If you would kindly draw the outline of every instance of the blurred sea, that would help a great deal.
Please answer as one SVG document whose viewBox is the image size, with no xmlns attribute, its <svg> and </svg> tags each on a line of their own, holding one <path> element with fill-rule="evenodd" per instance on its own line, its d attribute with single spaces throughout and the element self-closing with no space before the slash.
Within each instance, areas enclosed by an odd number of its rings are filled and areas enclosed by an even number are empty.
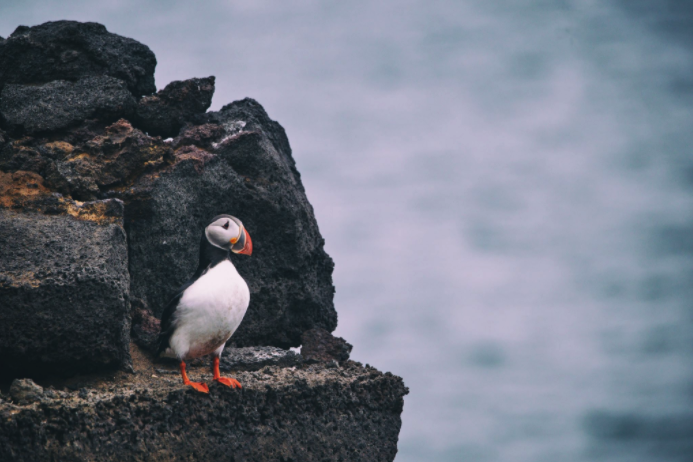
<svg viewBox="0 0 693 462">
<path fill-rule="evenodd" d="M 0 35 L 8 36 L 18 24 L 32 25 L 55 19 L 92 20 L 149 45 L 158 57 L 157 83 L 160 88 L 172 80 L 217 75 L 217 91 L 212 109 L 245 96 L 255 97 L 287 130 L 302 177 L 336 267 L 338 334 L 354 344 L 353 358 L 401 375 L 410 389 L 405 404 L 397 461 L 592 461 L 693 461 L 693 3 L 681 1 L 612 0 L 455 1 L 317 1 L 281 2 L 112 0 L 108 2 L 1 0 Z"/>
</svg>

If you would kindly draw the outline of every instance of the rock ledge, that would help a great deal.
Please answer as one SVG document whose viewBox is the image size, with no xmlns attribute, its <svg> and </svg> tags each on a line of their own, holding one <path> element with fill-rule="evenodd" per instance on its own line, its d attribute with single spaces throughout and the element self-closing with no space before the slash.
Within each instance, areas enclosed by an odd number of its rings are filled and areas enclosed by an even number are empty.
<svg viewBox="0 0 693 462">
<path fill-rule="evenodd" d="M 258 371 L 229 373 L 243 384 L 243 389 L 230 389 L 212 382 L 209 395 L 198 393 L 183 385 L 176 374 L 159 374 L 152 363 L 147 366 L 137 365 L 135 375 L 119 372 L 116 377 L 105 377 L 69 384 L 60 391 L 48 386 L 40 400 L 21 406 L 0 398 L 0 460 L 25 461 L 178 461 L 203 460 L 256 461 L 392 461 L 395 456 L 404 396 L 408 391 L 400 378 L 348 360 L 339 368 L 317 365 L 283 368 L 269 365 Z M 192 379 L 211 381 L 210 369 L 191 367 Z M 173 371 L 176 365 L 170 364 L 167 369 Z"/>
</svg>

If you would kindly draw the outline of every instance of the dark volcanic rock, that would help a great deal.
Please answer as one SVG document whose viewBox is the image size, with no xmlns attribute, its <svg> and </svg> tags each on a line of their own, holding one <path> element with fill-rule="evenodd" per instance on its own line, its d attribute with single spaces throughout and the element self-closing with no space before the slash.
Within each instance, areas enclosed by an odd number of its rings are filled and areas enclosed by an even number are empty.
<svg viewBox="0 0 693 462">
<path fill-rule="evenodd" d="M 0 152 L 0 169 L 6 172 L 25 171 L 29 171 L 37 173 L 42 173 L 46 167 L 48 160 L 33 143 L 34 139 L 27 137 L 17 140 L 12 140 L 4 145 Z"/>
<path fill-rule="evenodd" d="M 20 26 L 4 41 L 0 41 L 0 91 L 7 84 L 41 84 L 56 80 L 64 80 L 75 81 L 83 77 L 108 75 L 124 81 L 131 92 L 136 96 L 147 95 L 155 92 L 154 72 L 156 64 L 154 53 L 146 46 L 132 39 L 109 33 L 103 25 L 95 23 L 82 23 L 74 21 L 54 21 L 32 27 Z"/>
<path fill-rule="evenodd" d="M 224 136 L 226 130 L 220 125 L 211 123 L 213 124 L 206 124 L 190 126 L 183 130 L 175 140 L 173 140 L 173 147 L 178 148 L 183 146 L 194 145 L 203 149 L 209 150 L 213 149 L 213 144 Z"/>
<path fill-rule="evenodd" d="M 153 167 L 173 160 L 172 149 L 158 138 L 152 138 L 135 129 L 125 119 L 105 128 L 104 133 L 76 146 L 69 155 L 55 160 L 46 170 L 46 181 L 56 190 L 80 200 L 93 200 L 99 196 L 100 191 L 125 185 L 144 172 L 148 166 Z"/>
<path fill-rule="evenodd" d="M 0 114 L 3 118 L 5 126 L 12 131 L 31 134 L 58 130 L 79 124 L 86 119 L 96 118 L 106 121 L 114 121 L 121 117 L 129 117 L 134 111 L 136 102 L 123 81 L 107 76 L 81 78 L 75 83 L 62 80 L 58 80 L 41 85 L 5 85 L 0 98 Z"/>
<path fill-rule="evenodd" d="M 18 171 L 11 173 L 6 173 L 0 172 L 0 207 L 5 208 L 20 209 L 28 206 L 36 211 L 35 203 L 48 201 L 55 202 L 59 198 L 53 198 L 51 193 L 44 184 L 43 178 L 34 172 L 22 171 Z M 67 209 L 67 203 L 64 208 Z"/>
<path fill-rule="evenodd" d="M 65 205 L 66 215 L 47 215 L 25 211 L 21 213 L 0 209 L 0 310 L 0 375 L 7 377 L 36 377 L 80 371 L 125 366 L 129 363 L 129 293 L 126 238 L 119 217 L 114 217 L 113 207 L 117 207 L 122 215 L 122 204 L 111 200 L 95 204 L 90 213 L 78 214 L 77 205 Z"/>
<path fill-rule="evenodd" d="M 96 460 L 101 461 L 179 461 L 202 460 L 269 461 L 392 461 L 395 456 L 404 394 L 408 393 L 400 378 L 352 363 L 343 368 L 331 369 L 314 366 L 308 369 L 284 369 L 267 367 L 261 371 L 231 374 L 244 385 L 239 391 L 212 382 L 209 395 L 198 393 L 182 385 L 180 377 L 140 370 L 126 382 L 88 385 L 75 392 L 54 392 L 55 398 L 24 406 L 0 403 L 0 460 L 23 462 Z M 197 381 L 201 374 L 199 369 L 191 369 L 191 378 Z M 211 377 L 205 370 L 203 379 L 210 381 Z"/>
<path fill-rule="evenodd" d="M 137 105 L 136 114 L 134 121 L 136 126 L 153 136 L 176 137 L 183 125 L 195 115 L 204 113 L 211 104 L 215 88 L 215 76 L 206 78 L 195 78 L 183 81 L 175 81 L 168 84 L 165 88 L 154 95 L 142 98 Z"/>
<path fill-rule="evenodd" d="M 302 361 L 301 356 L 291 351 L 273 347 L 253 347 L 237 348 L 229 347 L 224 350 L 220 363 L 220 368 L 222 371 L 241 370 L 258 370 L 266 366 L 272 366 L 289 367 L 301 365 Z"/>
<path fill-rule="evenodd" d="M 301 337 L 302 343 L 301 354 L 306 361 L 317 361 L 324 362 L 335 361 L 342 362 L 347 360 L 353 347 L 342 338 L 332 336 L 327 330 L 320 328 L 314 328 L 303 333 Z"/>
<path fill-rule="evenodd" d="M 232 255 L 233 262 L 250 287 L 252 300 L 244 320 L 232 340 L 238 346 L 271 345 L 285 348 L 300 345 L 302 332 L 314 327 L 335 330 L 337 319 L 333 304 L 332 261 L 323 249 L 324 242 L 319 232 L 312 208 L 307 199 L 284 131 L 279 124 L 271 120 L 257 101 L 246 99 L 227 106 L 217 113 L 208 113 L 195 120 L 210 134 L 216 133 L 214 141 L 198 133 L 203 140 L 195 158 L 182 159 L 181 152 L 190 153 L 191 144 L 186 145 L 182 138 L 195 143 L 194 129 L 186 130 L 178 142 L 184 145 L 176 151 L 177 163 L 168 169 L 144 177 L 130 189 L 116 195 L 126 201 L 126 229 L 129 236 L 131 288 L 133 296 L 145 300 L 158 317 L 175 290 L 191 276 L 197 266 L 200 236 L 209 220 L 217 214 L 228 213 L 242 220 L 253 240 L 253 256 Z"/>
<path fill-rule="evenodd" d="M 133 299 L 131 302 L 131 340 L 141 347 L 145 350 L 153 353 L 157 351 L 158 345 L 158 338 L 160 331 L 160 320 L 154 316 L 143 301 L 139 299 Z"/>
<path fill-rule="evenodd" d="M 9 392 L 13 401 L 18 404 L 28 404 L 40 400 L 44 395 L 44 389 L 30 379 L 15 379 L 11 384 Z"/>
<path fill-rule="evenodd" d="M 103 225 L 115 223 L 122 227 L 123 205 L 121 201 L 107 200 L 81 203 L 64 197 L 58 193 L 53 193 L 45 186 L 43 178 L 34 172 L 19 171 L 12 173 L 6 173 L 0 172 L 0 208 L 28 212 L 45 214 L 50 216 L 61 215 L 68 215 L 77 219 L 91 221 Z"/>
<path fill-rule="evenodd" d="M 81 201 L 94 200 L 102 196 L 102 191 L 114 188 L 124 188 L 146 171 L 154 170 L 173 161 L 173 152 L 169 144 L 164 142 L 159 138 L 152 138 L 135 129 L 126 120 L 121 120 L 107 127 L 99 126 L 95 132 L 88 127 L 80 127 L 61 139 L 72 141 L 47 141 L 46 139 L 27 137 L 7 143 L 0 151 L 0 169 L 7 172 L 28 171 L 37 173 L 45 178 L 47 187 L 54 191 Z"/>
</svg>

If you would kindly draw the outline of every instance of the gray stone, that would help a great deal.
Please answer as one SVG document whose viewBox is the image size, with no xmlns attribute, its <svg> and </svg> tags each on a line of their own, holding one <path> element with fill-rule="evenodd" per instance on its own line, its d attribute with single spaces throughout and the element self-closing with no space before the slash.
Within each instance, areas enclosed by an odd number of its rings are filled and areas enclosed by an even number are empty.
<svg viewBox="0 0 693 462">
<path fill-rule="evenodd" d="M 400 378 L 352 363 L 340 369 L 264 368 L 265 372 L 239 372 L 232 375 L 242 383 L 243 389 L 233 389 L 211 382 L 209 394 L 199 393 L 181 384 L 181 377 L 141 372 L 107 388 L 85 388 L 68 394 L 67 398 L 46 400 L 39 406 L 15 406 L 0 402 L 0 460 L 24 462 L 96 460 L 101 461 L 180 461 L 203 460 L 268 461 L 391 461 L 395 458 L 404 396 L 408 391 Z M 190 367 L 191 378 L 196 379 L 203 373 Z M 212 378 L 205 368 L 206 380 Z"/>
<path fill-rule="evenodd" d="M 5 40 L 0 42 L 0 91 L 7 84 L 41 84 L 56 80 L 64 80 L 75 81 L 83 77 L 108 75 L 124 81 L 133 95 L 138 96 L 150 94 L 156 91 L 154 76 L 156 61 L 154 54 L 148 47 L 132 39 L 109 33 L 103 25 L 89 22 L 85 23 L 74 21 L 54 21 L 32 27 L 20 26 Z"/>
<path fill-rule="evenodd" d="M 0 170 L 7 172 L 28 171 L 35 172 L 44 178 L 47 187 L 51 190 L 80 201 L 92 201 L 102 197 L 102 191 L 111 188 L 121 188 L 127 185 L 146 170 L 152 170 L 173 161 L 173 151 L 168 143 L 164 143 L 160 138 L 148 136 L 139 130 L 135 129 L 126 120 L 122 119 L 111 125 L 94 123 L 95 127 L 82 126 L 57 135 L 59 141 L 50 141 L 39 136 L 35 137 L 25 136 L 18 140 L 11 140 L 0 152 Z"/>
<path fill-rule="evenodd" d="M 300 355 L 292 351 L 274 347 L 252 347 L 238 348 L 228 347 L 224 351 L 220 361 L 220 369 L 224 371 L 249 370 L 258 370 L 266 366 L 271 366 L 288 367 L 297 366 L 302 363 L 302 359 Z"/>
<path fill-rule="evenodd" d="M 64 194 L 69 194 L 76 200 L 95 200 L 100 194 L 101 190 L 111 187 L 121 187 L 151 164 L 165 162 L 164 158 L 172 157 L 171 149 L 159 139 L 150 137 L 135 129 L 126 121 L 122 119 L 105 128 L 102 134 L 95 135 L 87 141 L 76 145 L 70 154 L 61 159 L 51 160 L 45 171 L 46 180 L 55 189 Z"/>
<path fill-rule="evenodd" d="M 204 127 L 204 134 L 193 129 L 184 131 L 174 144 L 181 147 L 175 153 L 177 161 L 173 166 L 143 177 L 126 191 L 116 191 L 113 195 L 126 201 L 126 229 L 128 233 L 132 297 L 142 298 L 158 317 L 168 300 L 194 272 L 198 263 L 200 237 L 209 220 L 217 214 L 228 213 L 242 220 L 253 241 L 253 255 L 232 255 L 233 262 L 248 283 L 251 293 L 250 308 L 232 340 L 238 347 L 268 345 L 284 348 L 300 345 L 303 332 L 316 326 L 333 331 L 338 321 L 333 302 L 334 289 L 332 283 L 333 262 L 323 249 L 324 241 L 320 234 L 312 208 L 307 199 L 283 128 L 269 118 L 262 107 L 254 100 L 246 99 L 226 106 L 219 113 L 209 113 L 195 119 L 195 123 Z"/>
<path fill-rule="evenodd" d="M 30 379 L 15 379 L 10 386 L 9 392 L 12 399 L 16 404 L 29 404 L 42 399 L 44 395 L 44 391 L 42 387 L 38 385 Z"/>
<path fill-rule="evenodd" d="M 142 300 L 135 298 L 131 300 L 131 340 L 143 349 L 152 353 L 156 353 L 159 345 L 160 320 L 154 316 Z"/>
<path fill-rule="evenodd" d="M 127 241 L 122 225 L 123 204 L 113 200 L 81 205 L 50 196 L 45 199 L 43 213 L 22 212 L 0 209 L 0 315 L 0 375 L 7 377 L 40 377 L 51 374 L 61 375 L 107 368 L 126 367 L 129 363 L 129 279 L 127 271 Z M 48 216 L 45 212 L 64 213 Z M 56 207 L 62 202 L 64 209 Z"/>
<path fill-rule="evenodd" d="M 136 101 L 129 92 L 125 83 L 121 80 L 106 76 L 87 77 L 74 82 L 58 80 L 41 85 L 25 85 L 17 84 L 5 85 L 0 98 L 0 113 L 4 119 L 5 126 L 11 131 L 30 134 L 60 130 L 80 124 L 86 119 L 96 118 L 108 122 L 124 117 L 128 117 L 134 112 Z"/>
<path fill-rule="evenodd" d="M 160 136 L 164 138 L 175 137 L 179 134 L 180 129 L 195 115 L 204 113 L 211 104 L 215 88 L 215 76 L 204 78 L 195 78 L 183 81 L 175 81 L 168 84 L 165 88 L 154 95 L 145 97 L 139 101 L 133 121 L 137 127 L 153 136 Z"/>
<path fill-rule="evenodd" d="M 317 327 L 304 332 L 301 337 L 302 343 L 301 354 L 307 362 L 342 362 L 348 360 L 353 346 L 340 337 L 335 337 L 329 332 L 324 329 Z"/>
</svg>

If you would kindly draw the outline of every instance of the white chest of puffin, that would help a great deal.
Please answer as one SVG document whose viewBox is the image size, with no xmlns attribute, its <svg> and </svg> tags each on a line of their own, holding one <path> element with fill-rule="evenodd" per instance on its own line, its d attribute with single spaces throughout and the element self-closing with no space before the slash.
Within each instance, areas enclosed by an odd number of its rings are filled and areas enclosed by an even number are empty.
<svg viewBox="0 0 693 462">
<path fill-rule="evenodd" d="M 200 260 L 196 273 L 189 282 L 182 286 L 164 310 L 161 322 L 161 333 L 159 339 L 159 354 L 175 355 L 181 362 L 180 367 L 184 383 L 201 392 L 209 392 L 208 386 L 204 383 L 190 381 L 186 372 L 185 360 L 213 354 L 213 368 L 214 380 L 230 387 L 242 387 L 237 380 L 219 376 L 219 359 L 227 342 L 239 326 L 249 305 L 250 297 L 248 286 L 229 259 L 230 252 L 252 255 L 252 242 L 241 221 L 231 215 L 220 215 L 214 217 L 203 233 L 200 246 Z"/>
</svg>

